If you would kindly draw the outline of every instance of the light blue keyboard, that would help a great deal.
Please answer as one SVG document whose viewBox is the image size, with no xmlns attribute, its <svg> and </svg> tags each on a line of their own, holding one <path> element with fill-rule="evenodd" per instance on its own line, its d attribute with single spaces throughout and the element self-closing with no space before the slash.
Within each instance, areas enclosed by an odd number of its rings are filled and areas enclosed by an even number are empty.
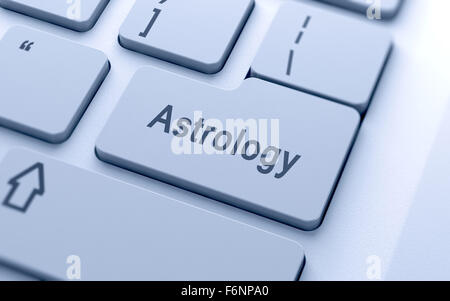
<svg viewBox="0 0 450 301">
<path fill-rule="evenodd" d="M 182 70 L 191 70 L 207 78 L 216 76 L 224 69 L 240 36 L 258 3 L 253 0 L 137 0 L 110 43 L 119 43 L 124 51 L 165 62 L 171 71 L 149 65 L 136 70 L 122 95 L 112 95 L 118 102 L 95 142 L 88 147 L 98 158 L 98 164 L 113 165 L 139 175 L 169 184 L 169 188 L 242 209 L 244 214 L 255 214 L 302 231 L 313 231 L 321 225 L 340 177 L 393 46 L 389 33 L 375 22 L 365 19 L 392 18 L 400 7 L 401 0 L 383 1 L 382 7 L 372 7 L 362 0 L 323 1 L 355 12 L 353 17 L 327 5 L 313 5 L 305 1 L 288 1 L 282 4 L 239 85 L 225 90 L 185 74 Z M 11 149 L 0 164 L 0 261 L 42 279 L 78 279 L 66 266 L 80 257 L 85 267 L 82 280 L 298 280 L 304 265 L 307 252 L 298 242 L 183 202 L 183 198 L 177 199 L 67 163 L 31 149 Z M 75 32 L 71 40 L 25 26 L 18 25 L 9 27 L 0 41 L 0 126 L 55 149 L 71 141 L 71 137 L 109 73 L 120 72 L 105 53 L 81 42 L 83 34 Z M 36 1 L 32 0 L 0 0 L 0 5 L 11 14 L 19 13 L 78 32 L 92 30 L 108 4 L 107 0 Z"/>
</svg>

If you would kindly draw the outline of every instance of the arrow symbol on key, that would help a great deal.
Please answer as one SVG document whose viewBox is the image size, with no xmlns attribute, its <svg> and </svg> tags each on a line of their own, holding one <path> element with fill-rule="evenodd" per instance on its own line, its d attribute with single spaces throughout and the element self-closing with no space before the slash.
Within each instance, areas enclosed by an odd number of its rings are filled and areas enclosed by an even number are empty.
<svg viewBox="0 0 450 301">
<path fill-rule="evenodd" d="M 43 195 L 45 191 L 44 182 L 44 165 L 41 163 L 37 163 L 10 179 L 8 183 L 11 187 L 6 197 L 3 202 L 3 205 L 19 211 L 25 213 L 35 197 Z"/>
</svg>

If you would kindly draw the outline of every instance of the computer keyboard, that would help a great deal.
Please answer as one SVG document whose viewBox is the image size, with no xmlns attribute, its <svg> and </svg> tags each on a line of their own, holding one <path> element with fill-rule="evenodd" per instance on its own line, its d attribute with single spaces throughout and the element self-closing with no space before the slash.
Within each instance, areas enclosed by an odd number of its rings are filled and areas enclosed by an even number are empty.
<svg viewBox="0 0 450 301">
<path fill-rule="evenodd" d="M 303 1 L 291 1 L 282 5 L 240 87 L 230 90 L 223 90 L 184 76 L 152 67 L 144 67 L 137 71 L 97 140 L 95 150 L 100 160 L 210 198 L 303 230 L 313 230 L 321 224 L 360 125 L 392 47 L 390 35 L 362 18 L 347 17 L 334 10 L 314 7 Z M 84 280 L 152 279 L 177 280 L 296 280 L 305 262 L 304 249 L 294 242 L 131 185 L 56 160 L 48 156 L 21 149 L 10 151 L 0 167 L 0 219 L 18 232 L 0 232 L 8 247 L 0 247 L 0 258 L 46 279 L 65 279 L 65 258 L 70 254 L 81 254 L 89 268 Z M 28 27 L 16 26 L 9 29 L 0 42 L 0 124 L 5 127 L 54 144 L 67 141 L 113 64 L 103 52 Z M 216 73 L 223 68 L 255 5 L 254 0 L 196 0 L 179 2 L 172 0 L 137 0 L 117 34 L 119 42 L 124 48 L 206 74 Z M 0 6 L 77 31 L 90 30 L 109 1 L 82 1 L 40 2 L 28 0 L 0 0 Z M 239 131 L 227 131 L 227 120 L 242 124 Z M 85 223 L 81 230 L 66 221 L 80 217 Z M 112 258 L 125 258 L 111 272 L 108 263 Z M 400 1 L 392 1 L 391 12 L 398 9 Z M 23 178 L 31 194 L 21 190 Z M 356 9 L 340 0 L 338 4 Z M 26 252 L 32 246 L 36 252 Z"/>
</svg>

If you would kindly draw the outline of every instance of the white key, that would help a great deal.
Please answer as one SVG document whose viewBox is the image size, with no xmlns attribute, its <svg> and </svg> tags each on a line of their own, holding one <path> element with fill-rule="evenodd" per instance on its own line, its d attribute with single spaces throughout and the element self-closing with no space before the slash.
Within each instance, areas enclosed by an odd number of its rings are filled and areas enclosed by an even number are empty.
<svg viewBox="0 0 450 301">
<path fill-rule="evenodd" d="M 131 185 L 60 162 L 42 155 L 23 150 L 12 150 L 0 165 L 0 258 L 11 265 L 24 269 L 43 279 L 76 280 L 294 280 L 298 278 L 304 263 L 303 248 L 297 243 L 287 239 Z"/>
<path fill-rule="evenodd" d="M 143 68 L 136 73 L 96 144 L 97 154 L 101 159 L 122 167 L 169 183 L 302 229 L 312 230 L 320 225 L 359 125 L 360 118 L 355 109 L 258 79 L 246 79 L 237 90 L 227 91 L 219 89 L 169 73 L 150 68 Z M 175 122 L 183 117 L 182 129 Z M 174 136 L 183 132 L 184 138 Z M 202 124 L 198 111 L 205 120 Z M 226 153 L 221 152 L 222 148 L 226 148 Z"/>
<path fill-rule="evenodd" d="M 52 143 L 60 143 L 66 140 L 72 132 L 109 71 L 109 61 L 104 53 L 43 32 L 24 27 L 12 27 L 6 34 L 0 42 L 0 125 Z"/>
<path fill-rule="evenodd" d="M 206 73 L 216 73 L 222 69 L 254 5 L 254 0 L 192 0 L 186 1 L 169 0 L 165 1 L 157 0 L 137 0 L 132 10 L 120 30 L 119 39 L 122 46 L 135 51 Z"/>
<path fill-rule="evenodd" d="M 341 7 L 359 12 L 365 14 L 368 18 L 372 20 L 377 19 L 389 19 L 394 17 L 398 12 L 403 1 L 401 0 L 317 0 Z"/>
<path fill-rule="evenodd" d="M 110 0 L 0 0 L 0 6 L 41 20 L 59 25 L 77 31 L 86 31 L 92 28 Z"/>
<path fill-rule="evenodd" d="M 390 36 L 386 31 L 371 24 L 309 5 L 292 2 L 288 2 L 281 6 L 251 67 L 252 76 L 271 81 L 352 106 L 362 113 L 366 111 L 379 78 L 391 49 L 391 41 Z"/>
</svg>

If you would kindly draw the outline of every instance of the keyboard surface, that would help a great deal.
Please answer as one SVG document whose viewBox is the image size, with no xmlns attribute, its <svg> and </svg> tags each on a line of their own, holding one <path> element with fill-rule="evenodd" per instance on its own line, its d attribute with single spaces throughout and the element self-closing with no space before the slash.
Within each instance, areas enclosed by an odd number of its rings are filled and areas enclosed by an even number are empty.
<svg viewBox="0 0 450 301">
<path fill-rule="evenodd" d="M 447 256 L 450 250 L 450 246 L 445 238 L 450 235 L 450 228 L 448 216 L 450 205 L 448 201 L 449 189 L 448 181 L 450 174 L 450 161 L 448 155 L 450 150 L 450 146 L 448 138 L 450 133 L 450 105 L 444 111 L 444 115 L 440 122 L 440 129 L 434 142 L 415 196 L 396 248 L 393 262 L 387 274 L 387 280 L 396 281 L 419 281 L 423 280 L 440 281 L 448 281 L 448 270 L 450 266 Z"/>
<path fill-rule="evenodd" d="M 311 246 L 320 243 L 314 243 L 309 234 L 296 230 L 250 214 L 183 190 L 103 164 L 94 156 L 93 149 L 97 139 L 109 121 L 112 112 L 119 102 L 120 96 L 127 86 L 129 81 L 140 66 L 150 65 L 164 69 L 213 86 L 217 89 L 238 89 L 246 75 L 272 23 L 264 20 L 272 20 L 275 16 L 276 9 L 279 5 L 273 1 L 257 1 L 256 5 L 245 26 L 222 71 L 214 75 L 209 75 L 190 70 L 184 66 L 180 67 L 175 63 L 167 63 L 161 60 L 137 54 L 123 48 L 116 42 L 120 28 L 132 7 L 132 3 L 128 4 L 114 2 L 109 4 L 95 27 L 83 36 L 59 27 L 50 27 L 41 21 L 26 19 L 27 17 L 16 15 L 8 11 L 1 11 L 1 17 L 6 16 L 0 24 L 3 34 L 12 25 L 30 25 L 85 45 L 105 52 L 112 65 L 112 70 L 99 90 L 96 96 L 68 141 L 61 145 L 55 146 L 49 145 L 29 137 L 19 135 L 7 129 L 2 129 L 0 133 L 8 145 L 1 148 L 2 154 L 6 154 L 10 147 L 15 145 L 27 147 L 60 159 L 67 163 L 88 168 L 102 174 L 108 175 L 168 196 L 187 203 L 198 205 L 203 208 L 226 215 L 243 222 L 258 226 L 284 236 L 292 238 L 301 244 L 305 243 Z M 357 22 L 368 22 L 362 17 L 356 17 L 355 14 L 338 10 L 345 16 L 350 18 L 361 18 Z M 317 246 L 311 258 L 316 258 L 314 269 L 318 266 L 320 252 Z M 327 231 L 328 243 L 333 245 L 334 240 L 328 237 L 333 233 L 328 223 Z M 317 4 L 311 4 L 326 9 L 337 11 L 330 7 Z M 322 226 L 316 233 L 323 234 L 324 230 Z M 306 254 L 309 260 L 307 249 Z"/>
</svg>

